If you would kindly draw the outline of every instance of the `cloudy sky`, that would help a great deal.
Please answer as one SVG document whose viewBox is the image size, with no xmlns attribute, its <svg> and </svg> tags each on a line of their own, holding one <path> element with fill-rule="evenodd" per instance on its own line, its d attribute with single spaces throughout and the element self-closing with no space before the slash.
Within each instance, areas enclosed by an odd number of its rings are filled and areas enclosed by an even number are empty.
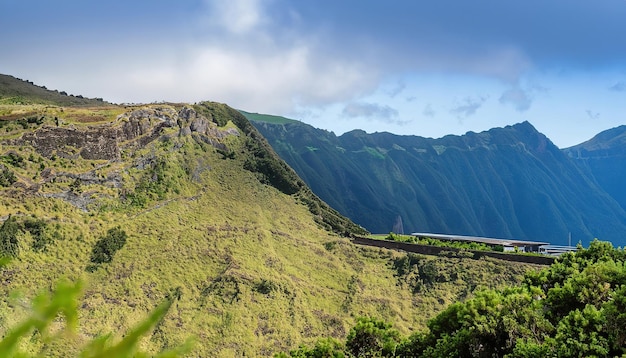
<svg viewBox="0 0 626 358">
<path fill-rule="evenodd" d="M 195 101 L 208 100 L 223 102 L 242 110 L 287 116 L 339 134 L 355 128 L 432 137 L 486 130 L 527 120 L 562 148 L 583 142 L 600 131 L 626 123 L 626 0 L 537 0 L 515 1 L 492 0 L 382 1 L 350 0 L 119 0 L 97 1 L 73 0 L 0 0 L 0 72 L 70 93 L 102 98 L 114 102 Z"/>
</svg>

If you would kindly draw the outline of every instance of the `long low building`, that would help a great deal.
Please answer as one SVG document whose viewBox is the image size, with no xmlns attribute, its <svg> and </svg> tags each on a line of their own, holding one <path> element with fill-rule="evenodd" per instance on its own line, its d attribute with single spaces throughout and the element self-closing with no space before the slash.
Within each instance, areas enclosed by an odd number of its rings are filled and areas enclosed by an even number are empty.
<svg viewBox="0 0 626 358">
<path fill-rule="evenodd" d="M 551 245 L 546 245 L 541 247 L 539 252 L 548 255 L 555 256 L 559 256 L 564 253 L 569 252 L 574 252 L 579 249 L 575 246 L 571 246 Z"/>
<path fill-rule="evenodd" d="M 493 246 L 502 246 L 505 252 L 518 250 L 524 252 L 540 252 L 541 247 L 550 244 L 547 242 L 542 242 L 518 240 L 490 238 L 470 236 L 455 235 L 428 233 L 412 233 L 411 235 L 420 238 L 430 238 L 449 241 L 472 242 L 481 243 Z"/>
</svg>

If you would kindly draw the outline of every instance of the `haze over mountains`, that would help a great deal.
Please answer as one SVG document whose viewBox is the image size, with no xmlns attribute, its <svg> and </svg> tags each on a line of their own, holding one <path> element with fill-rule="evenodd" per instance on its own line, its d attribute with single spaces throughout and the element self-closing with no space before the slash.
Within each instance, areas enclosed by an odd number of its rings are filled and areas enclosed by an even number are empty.
<svg viewBox="0 0 626 358">
<path fill-rule="evenodd" d="M 477 133 L 470 132 L 461 136 L 447 136 L 437 139 L 379 133 L 368 134 L 358 129 L 338 136 L 300 122 L 244 112 L 280 155 L 324 201 L 370 231 L 384 233 L 400 228 L 407 232 L 429 232 L 546 241 L 556 244 L 586 243 L 596 238 L 612 241 L 616 245 L 626 245 L 626 195 L 621 184 L 626 177 L 626 163 L 625 126 L 610 130 L 579 146 L 561 150 L 528 122 Z"/>
</svg>

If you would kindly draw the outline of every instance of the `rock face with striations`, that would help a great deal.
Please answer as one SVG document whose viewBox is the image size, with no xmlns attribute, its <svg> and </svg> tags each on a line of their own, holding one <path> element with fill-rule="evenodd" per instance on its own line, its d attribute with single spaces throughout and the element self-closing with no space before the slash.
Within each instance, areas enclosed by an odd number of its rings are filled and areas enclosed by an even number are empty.
<svg viewBox="0 0 626 358">
<path fill-rule="evenodd" d="M 279 124 L 252 120 L 254 124 L 284 160 L 297 171 L 314 192 L 342 213 L 373 232 L 389 233 L 400 216 L 405 232 L 429 232 L 546 241 L 556 244 L 567 244 L 570 232 L 573 244 L 579 241 L 586 243 L 595 238 L 612 241 L 617 245 L 625 245 L 623 234 L 626 230 L 626 211 L 594 181 L 589 172 L 576 164 L 547 138 L 527 122 L 479 133 L 469 132 L 462 136 L 449 135 L 438 139 L 380 133 L 370 134 L 357 130 L 338 136 L 296 121 L 289 121 Z M 619 187 L 596 178 L 606 189 L 624 193 L 622 180 Z M 612 152 L 613 163 L 624 163 L 624 149 Z M 597 159 L 587 159 L 588 165 L 600 172 L 602 165 Z M 604 169 L 603 178 L 611 178 Z"/>
<path fill-rule="evenodd" d="M 109 164 L 93 162 L 93 167 L 81 172 L 56 170 L 44 166 L 37 177 L 31 179 L 25 176 L 13 186 L 26 189 L 33 194 L 61 199 L 84 211 L 88 211 L 89 206 L 106 193 L 91 191 L 77 190 L 84 186 L 94 185 L 118 191 L 124 191 L 122 173 L 119 169 L 104 173 L 99 169 L 112 163 L 118 163 L 124 167 L 123 152 L 132 155 L 160 137 L 164 139 L 174 134 L 165 134 L 166 128 L 178 129 L 178 136 L 191 136 L 196 142 L 207 143 L 220 150 L 228 150 L 222 139 L 231 135 L 240 135 L 236 128 L 220 128 L 208 118 L 187 105 L 180 108 L 169 106 L 144 106 L 118 115 L 112 122 L 87 125 L 82 124 L 56 125 L 43 125 L 22 133 L 19 137 L 1 141 L 2 144 L 21 148 L 30 147 L 37 153 L 48 160 L 55 161 L 57 157 L 72 161 L 80 159 L 92 161 L 104 161 Z M 154 157 L 139 157 L 134 159 L 132 167 L 142 170 L 146 170 L 156 165 Z M 48 191 L 42 190 L 53 183 L 66 183 L 67 189 Z M 20 157 L 15 152 L 13 156 Z"/>
<path fill-rule="evenodd" d="M 588 171 L 598 184 L 608 193 L 626 210 L 626 173 L 626 124 L 618 127 L 604 131 L 595 136 L 590 140 L 580 144 L 563 150 L 566 154 L 576 162 L 583 170 Z"/>
<path fill-rule="evenodd" d="M 121 115 L 112 123 L 90 126 L 83 128 L 46 126 L 24 134 L 19 138 L 10 142 L 16 145 L 31 145 L 42 155 L 49 158 L 55 155 L 65 158 L 74 158 L 78 156 L 91 160 L 120 160 L 121 150 L 125 148 L 141 148 L 158 138 L 162 133 L 164 128 L 179 126 L 179 135 L 198 135 L 201 140 L 207 143 L 218 144 L 210 138 L 222 138 L 227 135 L 238 135 L 237 131 L 232 129 L 226 130 L 220 130 L 213 122 L 189 107 L 184 107 L 178 111 L 167 107 L 155 107 L 138 109 Z"/>
</svg>

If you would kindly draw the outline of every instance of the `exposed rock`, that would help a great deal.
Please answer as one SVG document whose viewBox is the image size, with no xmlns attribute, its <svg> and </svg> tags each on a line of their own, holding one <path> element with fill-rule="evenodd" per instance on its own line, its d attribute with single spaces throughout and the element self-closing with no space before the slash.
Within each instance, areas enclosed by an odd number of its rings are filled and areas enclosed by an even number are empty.
<svg viewBox="0 0 626 358">
<path fill-rule="evenodd" d="M 207 119 L 203 118 L 199 118 L 190 123 L 190 128 L 192 132 L 196 132 L 204 134 L 206 134 L 209 128 L 210 123 Z"/>
<path fill-rule="evenodd" d="M 78 179 L 82 184 L 87 185 L 93 184 L 102 185 L 114 188 L 118 188 L 122 187 L 122 180 L 121 176 L 118 172 L 114 172 L 110 173 L 105 177 L 100 176 L 94 171 L 89 171 L 89 172 L 77 174 L 72 173 L 60 172 L 54 177 L 59 178 L 69 178 L 74 180 Z"/>
<path fill-rule="evenodd" d="M 141 148 L 162 136 L 165 128 L 179 126 L 179 136 L 185 136 L 196 133 L 201 135 L 201 141 L 212 145 L 224 151 L 225 147 L 219 140 L 229 135 L 239 135 L 238 131 L 233 128 L 222 130 L 210 120 L 189 107 L 184 107 L 177 112 L 169 107 L 155 107 L 138 109 L 120 115 L 115 122 L 106 125 L 90 126 L 83 129 L 79 129 L 73 126 L 67 127 L 55 127 L 45 126 L 24 134 L 21 138 L 7 141 L 11 145 L 31 145 L 42 155 L 48 158 L 55 156 L 74 159 L 79 156 L 85 159 L 117 161 L 121 158 L 121 149 L 132 148 Z"/>
<path fill-rule="evenodd" d="M 57 155 L 65 157 L 74 157 L 78 149 L 81 157 L 88 159 L 99 160 L 97 159 L 118 160 L 120 153 L 117 144 L 117 131 L 109 126 L 105 127 L 92 127 L 86 130 L 81 130 L 53 127 L 43 127 L 37 130 L 25 133 L 20 139 L 15 140 L 10 144 L 21 145 L 31 145 L 42 155 L 48 158 Z"/>
<path fill-rule="evenodd" d="M 85 212 L 89 211 L 89 206 L 95 202 L 96 198 L 90 193 L 77 194 L 77 193 L 70 191 L 65 191 L 67 192 L 55 193 L 43 194 L 44 197 L 58 198 L 66 201 L 76 207 Z"/>
</svg>

